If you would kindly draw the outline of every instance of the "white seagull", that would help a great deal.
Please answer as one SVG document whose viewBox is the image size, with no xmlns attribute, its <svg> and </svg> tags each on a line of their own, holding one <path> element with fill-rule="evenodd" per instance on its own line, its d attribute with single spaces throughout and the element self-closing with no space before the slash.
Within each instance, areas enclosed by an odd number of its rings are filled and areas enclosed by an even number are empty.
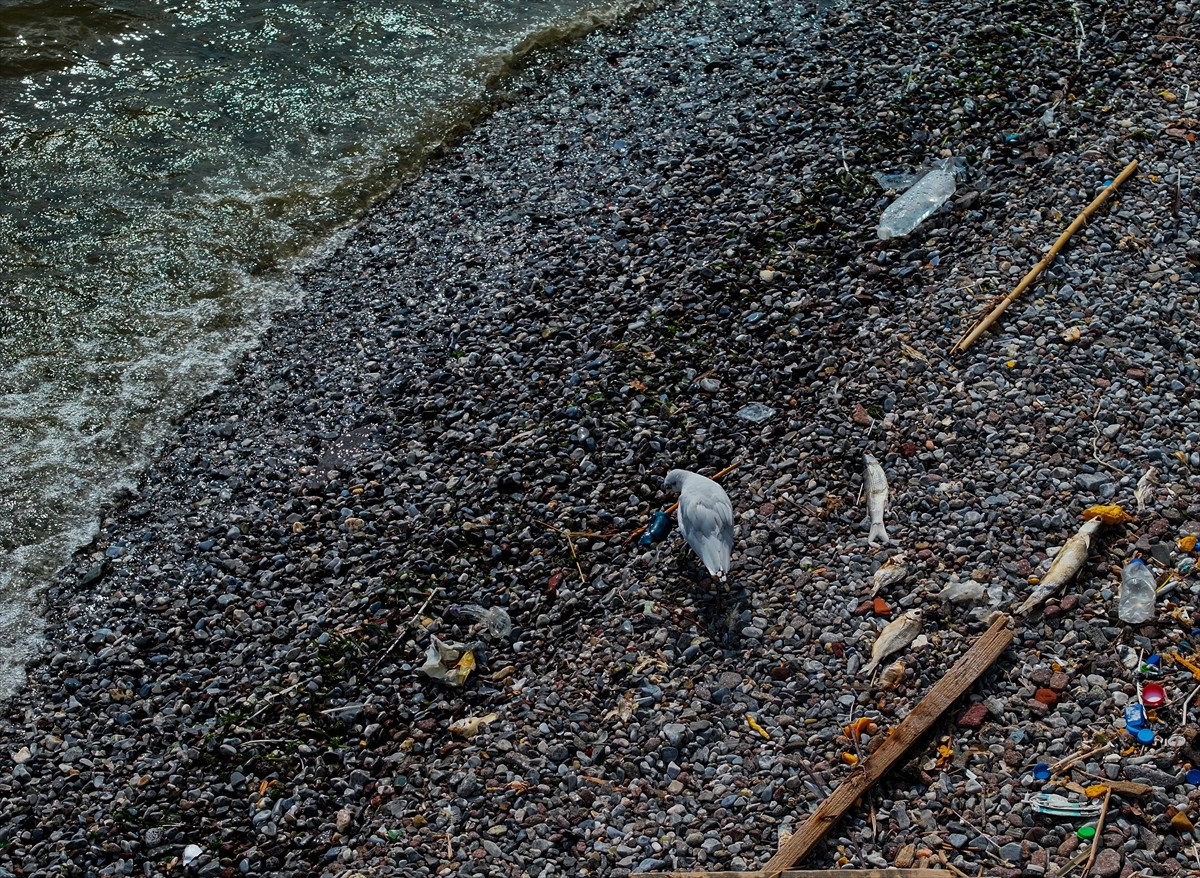
<svg viewBox="0 0 1200 878">
<path fill-rule="evenodd" d="M 726 492 L 718 483 L 704 476 L 683 469 L 673 469 L 667 474 L 664 486 L 679 491 L 677 517 L 679 529 L 688 544 L 700 558 L 710 574 L 723 582 L 728 572 L 733 541 L 733 507 Z"/>
</svg>

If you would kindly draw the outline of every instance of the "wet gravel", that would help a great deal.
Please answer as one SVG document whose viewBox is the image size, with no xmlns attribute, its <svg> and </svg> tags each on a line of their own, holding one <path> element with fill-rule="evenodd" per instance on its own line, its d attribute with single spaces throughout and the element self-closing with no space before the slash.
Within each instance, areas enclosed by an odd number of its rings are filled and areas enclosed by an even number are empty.
<svg viewBox="0 0 1200 878">
<path fill-rule="evenodd" d="M 1148 795 L 1112 798 L 1093 874 L 1195 874 L 1200 858 L 1179 814 L 1200 820 L 1200 793 L 1182 777 L 1198 756 L 1180 723 L 1192 676 L 1169 669 L 1155 744 L 1136 748 L 1118 734 L 1140 654 L 1190 652 L 1197 584 L 1180 537 L 1200 531 L 1196 198 L 1194 47 L 1200 22 L 1189 4 L 882 3 L 866 6 L 681 3 L 540 55 L 499 87 L 494 111 L 353 230 L 342 247 L 297 278 L 305 299 L 191 415 L 51 594 L 50 649 L 0 715 L 0 875 L 620 875 L 653 869 L 755 869 L 849 771 L 846 725 L 858 716 L 893 727 L 985 627 L 989 613 L 1015 606 L 1092 503 L 1115 500 L 1134 510 L 1134 487 L 1152 465 L 1160 477 L 1136 523 L 1105 528 L 1079 578 L 1018 630 L 1013 646 L 906 766 L 887 777 L 806 861 L 811 867 L 951 862 L 973 875 L 1049 875 L 1083 850 L 1076 820 L 1036 814 L 1025 798 L 1043 789 L 1086 800 L 1059 782 L 1033 781 L 1032 765 L 1087 752 L 1073 780 L 1143 780 Z M 669 501 L 660 482 L 673 465 L 712 474 L 738 463 L 722 480 L 737 510 L 731 588 L 719 594 L 678 538 L 648 548 L 627 536 Z M 874 223 L 891 199 L 871 174 L 906 171 L 955 156 L 964 176 L 953 199 L 907 239 L 877 241 Z M 948 349 L 995 296 L 1008 291 L 1097 192 L 1136 156 L 1142 167 L 986 337 L 962 356 Z M 1179 575 L 1155 622 L 1134 630 L 1116 620 L 1119 567 L 1136 548 Z M 926 615 L 895 690 L 858 675 L 884 622 L 912 606 Z M 864 450 L 881 459 L 892 489 L 891 548 L 870 548 L 859 495 Z M 473 647 L 478 666 L 458 689 L 419 673 L 432 634 Z M 513 631 L 497 637 L 454 606 L 503 607 Z M 873 572 L 901 549 L 911 570 L 871 601 Z M 469 739 L 449 726 L 483 716 Z"/>
</svg>

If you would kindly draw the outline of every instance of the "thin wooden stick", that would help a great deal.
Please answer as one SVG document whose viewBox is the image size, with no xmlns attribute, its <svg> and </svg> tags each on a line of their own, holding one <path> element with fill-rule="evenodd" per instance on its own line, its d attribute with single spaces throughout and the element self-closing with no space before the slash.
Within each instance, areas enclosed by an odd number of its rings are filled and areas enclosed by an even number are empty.
<svg viewBox="0 0 1200 878">
<path fill-rule="evenodd" d="M 856 802 L 897 764 L 934 725 L 951 705 L 973 685 L 998 658 L 1012 641 L 1014 634 L 1009 616 L 1002 614 L 917 705 L 889 734 L 880 748 L 856 768 L 840 786 L 816 808 L 806 821 L 766 864 L 763 871 L 772 874 L 781 873 L 801 861 Z"/>
<path fill-rule="evenodd" d="M 1003 313 L 1007 308 L 1036 278 L 1054 259 L 1067 242 L 1084 223 L 1088 217 L 1100 208 L 1118 187 L 1134 173 L 1138 165 L 1138 160 L 1131 161 L 1112 183 L 1104 188 L 1100 193 L 1076 218 L 1060 236 L 1042 259 L 1022 280 L 1013 291 L 1003 299 L 982 319 L 951 348 L 951 352 L 963 352 L 981 336 Z"/>
<path fill-rule="evenodd" d="M 1081 878 L 1086 878 L 1089 874 L 1101 844 L 1102 835 L 1105 819 L 1111 798 L 1112 794 L 1111 787 L 1106 793 L 1098 819 L 1094 839 L 1089 856 L 1081 874 Z"/>
<path fill-rule="evenodd" d="M 568 531 L 565 535 L 567 542 L 582 583 L 586 584 L 587 580 L 581 568 L 571 535 Z"/>
<path fill-rule="evenodd" d="M 971 876 L 967 873 L 950 863 L 944 851 L 939 851 L 938 854 L 940 862 L 949 870 L 961 878 L 971 878 Z"/>
</svg>

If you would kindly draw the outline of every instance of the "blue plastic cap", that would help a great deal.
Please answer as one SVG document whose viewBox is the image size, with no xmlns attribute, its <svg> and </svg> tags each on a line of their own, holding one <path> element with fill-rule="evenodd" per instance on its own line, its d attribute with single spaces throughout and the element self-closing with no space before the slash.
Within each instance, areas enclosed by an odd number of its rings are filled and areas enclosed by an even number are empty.
<svg viewBox="0 0 1200 878">
<path fill-rule="evenodd" d="M 1051 774 L 1050 767 L 1047 763 L 1037 763 L 1033 769 L 1033 777 L 1038 780 L 1044 780 L 1049 778 Z"/>
<path fill-rule="evenodd" d="M 1160 655 L 1155 654 L 1146 658 L 1146 663 L 1150 665 L 1160 665 L 1162 660 Z"/>
<path fill-rule="evenodd" d="M 1186 775 L 1186 780 L 1189 784 L 1196 785 L 1200 785 L 1200 768 L 1191 768 Z"/>
<path fill-rule="evenodd" d="M 1137 731 L 1137 738 L 1140 743 L 1149 744 L 1153 742 L 1155 738 L 1154 732 L 1148 728 L 1142 728 Z"/>
<path fill-rule="evenodd" d="M 1127 566 L 1136 565 L 1134 564 L 1145 566 L 1144 560 L 1140 557 L 1134 557 L 1127 562 Z"/>
</svg>

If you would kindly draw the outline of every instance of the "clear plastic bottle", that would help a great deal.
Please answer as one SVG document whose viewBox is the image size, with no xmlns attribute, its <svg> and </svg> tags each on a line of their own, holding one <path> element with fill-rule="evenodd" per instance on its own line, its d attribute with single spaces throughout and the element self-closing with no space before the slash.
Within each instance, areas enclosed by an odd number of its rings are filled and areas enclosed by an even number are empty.
<svg viewBox="0 0 1200 878">
<path fill-rule="evenodd" d="M 883 240 L 907 235 L 955 193 L 956 187 L 955 174 L 951 168 L 939 167 L 929 171 L 891 203 L 883 212 L 877 230 L 878 237 Z"/>
<path fill-rule="evenodd" d="M 1156 584 L 1152 573 L 1140 557 L 1129 560 L 1123 570 L 1120 590 L 1118 598 L 1118 615 L 1121 621 L 1128 624 L 1140 624 L 1153 619 L 1155 612 Z"/>
</svg>

